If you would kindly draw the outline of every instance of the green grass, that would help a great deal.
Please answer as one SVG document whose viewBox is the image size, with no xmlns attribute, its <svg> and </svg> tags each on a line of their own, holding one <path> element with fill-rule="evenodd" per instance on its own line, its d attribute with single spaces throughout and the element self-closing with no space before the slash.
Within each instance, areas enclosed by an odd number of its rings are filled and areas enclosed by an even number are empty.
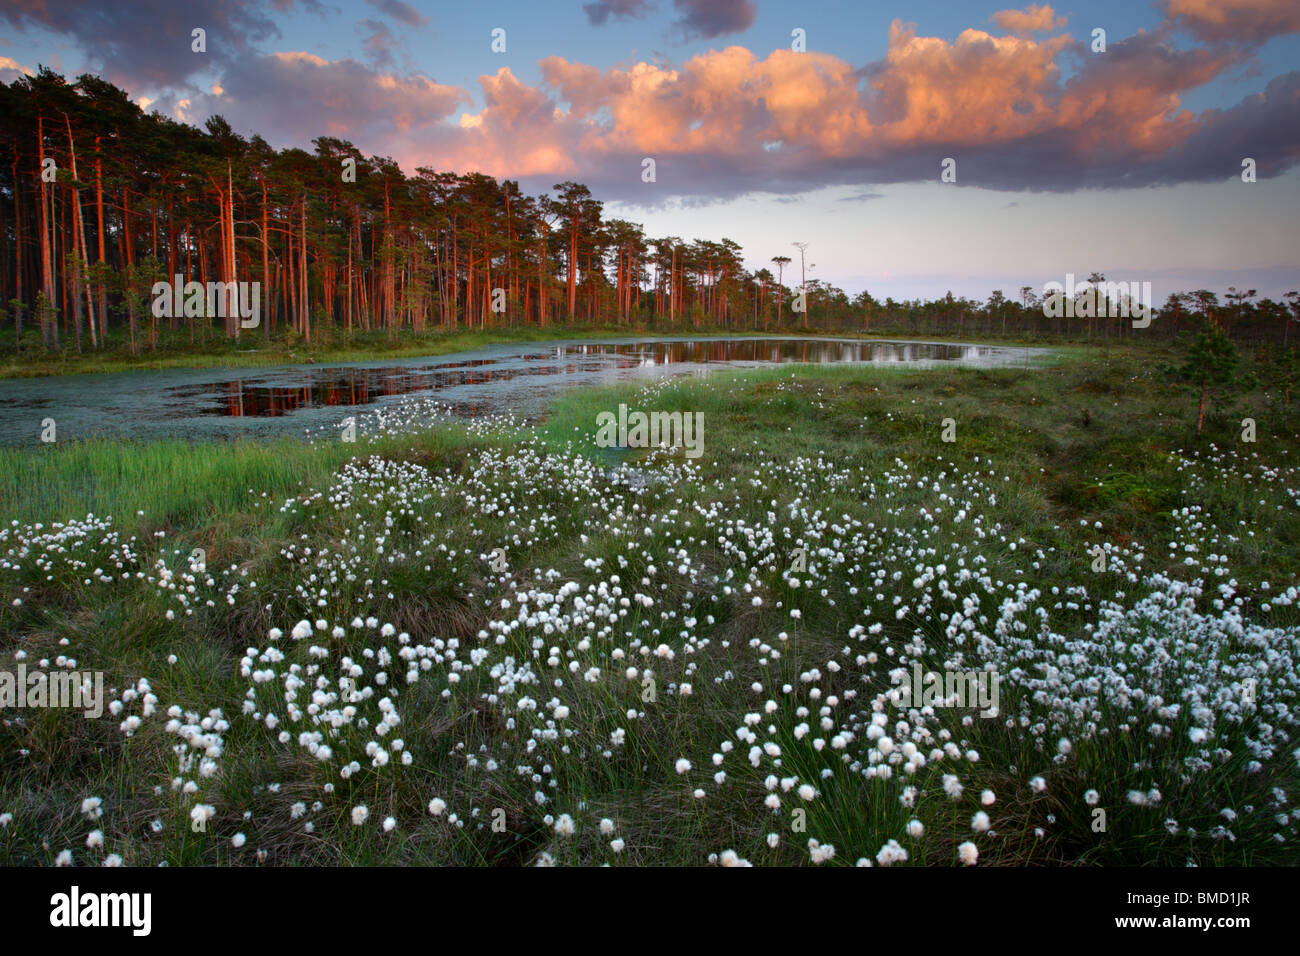
<svg viewBox="0 0 1300 956">
<path fill-rule="evenodd" d="M 358 446 L 341 442 L 310 444 L 291 438 L 209 444 L 181 441 L 118 441 L 99 438 L 44 446 L 39 449 L 0 447 L 0 499 L 7 503 L 5 518 L 26 523 L 98 515 L 131 521 L 141 510 L 150 523 L 188 529 L 246 511 L 253 495 L 278 500 L 323 483 L 342 465 L 357 454 Z M 418 452 L 429 457 L 484 443 L 470 440 L 465 431 L 452 426 L 422 435 Z M 410 453 L 411 443 L 396 438 L 365 442 L 367 453 L 401 456 Z"/>
<path fill-rule="evenodd" d="M 376 455 L 451 476 L 444 488 L 474 488 L 481 454 L 510 455 L 520 437 L 442 425 L 410 436 L 347 443 L 75 443 L 0 451 L 0 517 L 26 524 L 107 515 L 144 557 L 180 571 L 190 548 L 204 547 L 216 589 L 241 580 L 241 597 L 168 621 L 175 597 L 131 581 L 84 585 L 92 566 L 112 568 L 113 544 L 89 540 L 84 567 L 0 575 L 0 658 L 22 648 L 30 661 L 67 653 L 120 688 L 146 675 L 163 708 L 174 702 L 202 713 L 218 705 L 231 722 L 220 773 L 203 793 L 218 809 L 206 835 L 188 829 L 188 799 L 171 791 L 175 739 L 154 719 L 128 741 L 112 718 L 92 722 L 65 711 L 30 711 L 0 728 L 0 809 L 15 818 L 0 834 L 0 864 L 48 864 L 65 845 L 86 859 L 80 801 L 91 793 L 104 798 L 106 848 L 140 864 L 247 863 L 260 847 L 274 864 L 527 863 L 545 849 L 562 862 L 693 863 L 730 846 L 755 863 L 806 863 L 800 832 L 752 813 L 765 794 L 761 776 L 733 766 L 730 784 L 706 801 L 692 800 L 673 765 L 685 753 L 696 762 L 735 734 L 738 716 L 761 704 L 747 689 L 755 679 L 777 687 L 838 654 L 857 609 L 839 588 L 833 605 L 786 583 L 775 566 L 764 573 L 772 596 L 803 616 L 673 582 L 662 603 L 710 622 L 708 656 L 690 697 L 667 697 L 668 666 L 653 701 L 645 702 L 642 682 L 581 684 L 567 692 L 594 740 L 626 727 L 626 745 L 611 759 L 554 754 L 559 801 L 546 810 L 572 813 L 586 824 L 572 841 L 558 841 L 542 822 L 529 779 L 467 767 L 466 757 L 511 735 L 500 714 L 468 693 L 449 704 L 435 681 L 404 702 L 401 734 L 417 762 L 340 780 L 239 714 L 246 685 L 237 668 L 246 648 L 265 646 L 267 628 L 317 616 L 336 622 L 370 612 L 421 640 L 454 637 L 470 648 L 491 617 L 488 604 L 554 569 L 584 583 L 595 579 L 581 562 L 602 559 L 632 584 L 649 574 L 644 555 L 627 547 L 635 535 L 669 552 L 692 535 L 691 559 L 716 572 L 735 564 L 691 508 L 725 507 L 727 517 L 752 517 L 802 501 L 839 522 L 847 515 L 881 528 L 875 561 L 889 552 L 893 508 L 934 507 L 928 488 L 833 486 L 825 474 L 848 463 L 875 477 L 904 465 L 916 471 L 997 468 L 997 501 L 980 502 L 985 515 L 1024 550 L 987 549 L 972 530 L 953 530 L 954 543 L 988 551 L 992 574 L 1106 592 L 1128 585 L 1091 570 L 1091 546 L 1144 544 L 1148 569 L 1180 570 L 1183 554 L 1169 555 L 1175 509 L 1199 502 L 1236 535 L 1221 545 L 1245 594 L 1300 583 L 1300 507 L 1245 476 L 1199 481 L 1170 460 L 1169 451 L 1219 448 L 1283 467 L 1300 455 L 1294 409 L 1281 408 L 1264 359 L 1249 358 L 1265 383 L 1232 414 L 1216 410 L 1203 437 L 1192 434 L 1193 399 L 1170 388 L 1154 370 L 1160 350 L 1112 349 L 1108 355 L 1074 349 L 1030 370 L 786 367 L 666 381 L 648 394 L 631 385 L 568 391 L 529 435 L 551 451 L 637 465 L 647 452 L 596 448 L 594 418 L 624 401 L 634 408 L 704 412 L 706 451 L 674 494 L 684 514 L 669 532 L 645 525 L 632 500 L 499 477 L 473 503 L 435 496 L 405 513 L 393 495 L 357 496 L 345 509 L 313 497 L 355 456 Z M 1292 850 L 1271 845 L 1269 821 L 1241 823 L 1238 842 L 1192 843 L 1123 808 L 1123 793 L 1148 779 L 1133 767 L 1181 760 L 1180 745 L 1120 734 L 1110 746 L 1090 744 L 1061 769 L 995 722 L 971 734 L 984 757 L 972 770 L 963 803 L 929 796 L 951 820 L 927 817 L 928 838 L 909 844 L 902 831 L 912 813 L 886 784 L 849 775 L 831 752 L 802 747 L 781 727 L 788 772 L 806 779 L 830 771 L 808 811 L 806 833 L 835 844 L 844 863 L 897 837 L 919 863 L 952 863 L 981 786 L 999 793 L 993 822 L 1004 838 L 980 851 L 993 863 L 1283 863 Z M 1259 802 L 1266 786 L 1299 784 L 1293 764 L 1242 794 L 1236 765 L 1189 789 L 1166 792 L 1167 812 L 1207 830 L 1224 801 Z M 303 604 L 304 576 L 331 572 L 287 557 L 305 547 L 351 557 L 323 607 Z M 1078 793 L 1104 782 L 1112 829 L 1099 839 Z M 517 583 L 503 587 L 475 556 L 507 541 Z M 535 639 L 572 648 L 574 639 L 522 629 L 509 635 L 507 651 L 527 660 Z M 462 815 L 477 806 L 484 815 L 458 830 L 423 809 L 434 794 Z M 615 818 L 628 850 L 613 859 L 589 821 Z M 785 654 L 759 669 L 749 642 L 777 642 L 786 630 Z M 290 804 L 320 799 L 312 834 L 290 818 Z M 942 626 L 911 619 L 889 626 L 885 638 L 921 627 L 941 646 Z M 759 458 L 791 464 L 801 457 L 824 466 L 753 474 Z M 1050 778 L 1046 796 L 1028 798 L 1022 779 L 1031 767 Z M 1242 445 L 1237 422 L 1246 413 L 1257 419 L 1258 443 Z M 354 828 L 347 811 L 360 801 L 370 806 L 370 825 Z M 476 828 L 496 808 L 504 812 L 505 834 Z M 647 642 L 683 650 L 673 626 Z M 392 814 L 401 839 L 381 835 L 376 822 Z M 634 610 L 624 626 L 637 630 L 658 623 Z M 474 671 L 465 687 L 487 693 L 492 681 Z M 242 852 L 220 838 L 238 830 L 250 838 Z M 791 536 L 816 546 L 812 530 L 792 522 Z M 1278 608 L 1272 622 L 1295 628 L 1295 611 Z M 1040 570 L 1028 570 L 1029 548 L 1044 552 Z M 956 442 L 940 437 L 948 417 L 956 424 Z M 785 836 L 776 850 L 763 841 L 775 829 Z M 736 680 L 712 681 L 724 667 Z"/>
</svg>

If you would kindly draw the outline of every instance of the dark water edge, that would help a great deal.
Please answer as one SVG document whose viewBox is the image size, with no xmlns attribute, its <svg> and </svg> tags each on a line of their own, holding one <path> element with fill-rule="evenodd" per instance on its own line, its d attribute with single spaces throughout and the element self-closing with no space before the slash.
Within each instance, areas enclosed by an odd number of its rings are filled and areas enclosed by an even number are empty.
<svg viewBox="0 0 1300 956">
<path fill-rule="evenodd" d="M 410 396 L 443 402 L 454 417 L 472 419 L 501 413 L 527 419 L 539 415 L 553 396 L 568 388 L 729 368 L 762 367 L 791 363 L 1001 367 L 1024 362 L 1042 349 L 948 343 L 785 337 L 666 338 L 581 340 L 496 345 L 449 355 L 368 362 L 276 366 L 247 369 L 169 369 L 0 381 L 0 445 L 39 445 L 45 421 L 53 418 L 59 441 L 91 437 L 210 440 L 281 435 L 303 436 L 363 411 L 398 403 Z"/>
</svg>

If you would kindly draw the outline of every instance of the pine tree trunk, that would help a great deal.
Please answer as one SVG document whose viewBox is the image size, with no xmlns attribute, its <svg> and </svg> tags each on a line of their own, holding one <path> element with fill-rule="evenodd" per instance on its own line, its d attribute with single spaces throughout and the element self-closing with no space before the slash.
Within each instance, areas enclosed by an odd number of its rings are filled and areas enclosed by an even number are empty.
<svg viewBox="0 0 1300 956">
<path fill-rule="evenodd" d="M 52 228 L 50 209 L 52 199 L 44 175 L 43 115 L 38 111 L 38 168 L 40 205 L 37 222 L 39 232 L 41 283 L 44 305 L 38 304 L 38 317 L 41 328 L 43 344 L 48 351 L 58 351 L 58 323 L 53 317 L 52 310 L 56 303 L 55 283 L 53 274 L 50 235 Z"/>
<path fill-rule="evenodd" d="M 96 146 L 96 221 L 98 261 L 101 267 L 101 280 L 98 284 L 99 293 L 98 300 L 99 305 L 100 339 L 105 342 L 107 338 L 107 291 L 102 272 L 106 267 L 105 244 L 105 230 L 102 167 L 102 158 L 100 154 L 100 137 L 96 136 L 95 142 Z"/>
<path fill-rule="evenodd" d="M 228 272 L 225 281 L 232 284 L 225 288 L 232 289 L 237 281 L 237 264 L 234 227 L 234 216 L 233 175 L 230 161 L 228 159 L 227 206 L 227 226 L 228 232 L 225 238 L 228 243 L 228 252 L 227 256 Z M 235 290 L 226 308 L 226 324 L 228 337 L 238 339 L 241 326 L 239 310 L 240 294 Z"/>
<path fill-rule="evenodd" d="M 307 253 L 306 236 L 307 206 L 307 197 L 305 192 L 302 199 L 301 240 L 299 248 L 300 260 L 299 274 L 301 285 L 300 303 L 302 318 L 302 324 L 306 341 L 309 345 L 311 338 L 311 326 L 310 309 L 308 299 Z"/>
<path fill-rule="evenodd" d="M 272 331 L 271 327 L 273 319 L 271 308 L 271 294 L 269 260 L 269 247 L 267 193 L 265 179 L 261 178 L 262 202 L 261 216 L 262 224 L 261 236 L 262 240 L 262 313 L 262 319 L 264 326 L 264 339 L 269 341 Z"/>
<path fill-rule="evenodd" d="M 18 147 L 15 143 L 13 164 L 15 239 L 15 276 L 16 298 L 23 303 L 23 264 L 22 255 L 23 239 L 22 226 L 23 218 L 20 205 L 21 190 L 18 172 Z M 23 310 L 20 306 L 15 313 L 15 346 L 16 350 L 20 347 L 22 327 L 22 314 Z"/>
<path fill-rule="evenodd" d="M 73 182 L 74 210 L 74 226 L 76 230 L 74 237 L 74 255 L 77 263 L 73 279 L 74 283 L 84 278 L 84 288 L 88 313 L 92 347 L 99 348 L 99 339 L 88 271 L 88 255 L 79 189 L 75 184 L 78 180 L 74 142 L 69 117 L 64 114 L 68 137 Z M 80 335 L 80 284 L 78 284 L 77 304 L 78 338 Z M 79 240 L 79 250 L 76 248 Z"/>
</svg>

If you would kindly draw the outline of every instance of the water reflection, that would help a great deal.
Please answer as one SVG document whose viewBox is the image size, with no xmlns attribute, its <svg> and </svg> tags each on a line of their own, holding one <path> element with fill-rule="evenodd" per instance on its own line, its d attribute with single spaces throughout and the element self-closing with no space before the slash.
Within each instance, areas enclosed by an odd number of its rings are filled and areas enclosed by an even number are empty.
<svg viewBox="0 0 1300 956">
<path fill-rule="evenodd" d="M 565 345 L 556 346 L 553 352 L 533 352 L 466 361 L 430 362 L 426 365 L 305 367 L 294 370 L 295 384 L 280 383 L 286 373 L 249 373 L 248 377 L 170 388 L 167 399 L 194 404 L 197 413 L 230 417 L 278 417 L 304 409 L 370 405 L 387 398 L 419 393 L 430 394 L 457 387 L 486 385 L 527 376 L 574 375 L 612 369 L 656 369 L 677 365 L 817 363 L 906 363 L 960 361 L 980 362 L 990 350 L 979 346 L 942 344 L 775 339 L 735 339 Z"/>
<path fill-rule="evenodd" d="M 524 420 L 541 417 L 556 394 L 570 388 L 676 375 L 700 375 L 723 367 L 755 367 L 787 363 L 967 364 L 988 367 L 1027 363 L 1030 350 L 970 345 L 771 337 L 696 339 L 659 338 L 640 341 L 574 341 L 491 346 L 455 355 L 362 363 L 266 367 L 258 369 L 173 369 L 0 381 L 0 445 L 39 445 L 43 419 L 56 419 L 59 441 L 89 437 L 210 439 L 294 435 L 336 426 L 341 419 L 367 409 L 399 404 L 404 396 L 432 397 L 458 417 L 475 418 L 503 412 Z"/>
</svg>

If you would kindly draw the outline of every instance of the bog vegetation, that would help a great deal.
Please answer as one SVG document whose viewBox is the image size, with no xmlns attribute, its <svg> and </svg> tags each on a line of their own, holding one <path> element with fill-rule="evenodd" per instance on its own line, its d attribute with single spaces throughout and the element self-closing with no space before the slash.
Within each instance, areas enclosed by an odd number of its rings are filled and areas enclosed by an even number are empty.
<svg viewBox="0 0 1300 956">
<path fill-rule="evenodd" d="M 0 727 L 0 862 L 34 864 L 338 863 L 597 864 L 1267 864 L 1293 861 L 1297 843 L 1300 485 L 1294 412 L 1278 367 L 1267 354 L 1241 357 L 1255 381 L 1209 405 L 1198 440 L 1189 395 L 1172 388 L 1148 349 L 1119 348 L 1032 371 L 783 369 L 568 394 L 542 425 L 436 423 L 438 408 L 418 401 L 363 419 L 357 445 L 323 434 L 311 443 L 207 446 L 89 442 L 0 452 L 0 494 L 11 514 L 0 532 L 0 650 L 5 666 L 108 672 L 108 714 L 96 722 L 69 710 L 5 712 Z M 705 415 L 704 454 L 597 447 L 596 416 L 620 404 Z M 899 698 L 898 677 L 921 670 L 998 673 L 997 716 L 966 706 L 915 706 Z M 1243 440 L 1240 415 L 1254 416 L 1254 442 Z"/>
</svg>

